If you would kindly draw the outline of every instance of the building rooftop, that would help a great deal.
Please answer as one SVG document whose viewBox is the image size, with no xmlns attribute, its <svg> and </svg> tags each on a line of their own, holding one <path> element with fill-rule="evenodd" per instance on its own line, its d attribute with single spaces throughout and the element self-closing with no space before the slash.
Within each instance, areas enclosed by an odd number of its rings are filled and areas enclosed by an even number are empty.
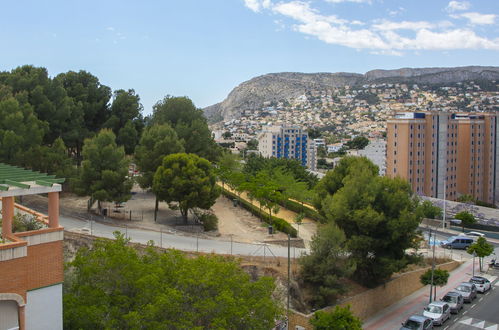
<svg viewBox="0 0 499 330">
<path fill-rule="evenodd" d="M 55 192 L 61 191 L 61 184 L 66 180 L 63 178 L 56 178 L 55 175 L 50 175 L 18 167 L 0 163 L 0 197 L 6 197 L 26 195 Z"/>
</svg>

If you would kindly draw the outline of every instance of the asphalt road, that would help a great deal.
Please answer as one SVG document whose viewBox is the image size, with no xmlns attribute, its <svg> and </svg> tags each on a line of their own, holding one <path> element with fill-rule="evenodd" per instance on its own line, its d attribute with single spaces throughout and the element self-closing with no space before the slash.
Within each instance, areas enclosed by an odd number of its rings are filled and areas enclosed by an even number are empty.
<svg viewBox="0 0 499 330">
<path fill-rule="evenodd" d="M 462 311 L 444 324 L 444 330 L 450 329 L 455 330 L 482 329 L 495 330 L 499 330 L 499 283 L 497 280 L 497 276 L 499 275 L 499 271 L 495 270 L 493 271 L 489 271 L 489 275 L 496 277 L 495 281 L 492 285 L 492 289 L 484 294 L 478 294 L 478 297 L 471 304 L 466 304 Z"/>
<path fill-rule="evenodd" d="M 476 329 L 481 327 L 471 327 L 476 323 L 480 326 L 482 321 L 488 320 L 483 324 L 493 326 L 489 329 L 493 329 L 499 330 L 493 325 L 499 322 L 495 321 L 499 314 L 499 286 L 495 286 L 495 289 L 488 294 L 484 295 L 479 294 L 479 298 L 474 301 L 473 304 L 466 304 L 462 312 L 457 315 L 452 315 L 451 319 L 440 329 Z M 364 325 L 365 329 L 375 330 L 380 329 L 399 329 L 402 322 L 412 315 L 417 314 L 421 315 L 424 307 L 428 304 L 429 296 L 429 287 L 426 286 L 395 304 L 386 308 L 376 315 L 366 321 Z M 455 259 L 467 261 L 456 270 L 452 272 L 447 285 L 443 288 L 437 287 L 437 297 L 438 299 L 447 292 L 453 290 L 460 282 L 469 280 L 473 273 L 472 258 L 463 250 L 449 250 L 438 247 L 437 254 L 448 253 L 453 253 Z M 436 239 L 437 246 L 439 241 L 454 235 L 446 232 L 437 232 Z M 499 271 L 493 270 L 489 270 L 487 276 L 497 281 L 493 276 L 499 276 Z M 495 248 L 495 252 L 499 257 L 499 244 L 494 244 Z M 475 260 L 475 274 L 478 274 L 478 260 Z M 476 315 L 477 323 L 472 316 L 468 316 L 468 312 L 471 315 Z M 486 264 L 490 257 L 485 259 Z M 490 328 L 484 327 L 481 329 L 488 329 Z M 469 321 L 471 324 L 464 324 Z M 485 265 L 486 270 L 489 265 Z"/>
<path fill-rule="evenodd" d="M 275 246 L 277 245 L 243 243 L 199 238 L 192 236 L 185 236 L 151 230 L 119 227 L 107 224 L 76 219 L 60 215 L 60 224 L 65 227 L 65 230 L 79 232 L 84 232 L 95 236 L 107 238 L 114 238 L 113 232 L 118 231 L 125 235 L 133 242 L 145 244 L 150 241 L 154 241 L 154 245 L 166 248 L 173 248 L 185 251 L 197 251 L 210 253 L 252 256 L 263 256 L 271 258 L 272 256 L 287 257 L 288 253 L 287 247 Z M 291 248 L 291 257 L 298 257 L 307 250 L 298 248 Z"/>
</svg>

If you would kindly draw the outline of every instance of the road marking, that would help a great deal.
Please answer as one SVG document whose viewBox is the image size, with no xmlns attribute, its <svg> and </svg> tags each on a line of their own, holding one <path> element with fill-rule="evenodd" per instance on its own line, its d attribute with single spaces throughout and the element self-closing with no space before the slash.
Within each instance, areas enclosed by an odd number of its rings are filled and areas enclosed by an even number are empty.
<svg viewBox="0 0 499 330">
<path fill-rule="evenodd" d="M 483 329 L 485 326 L 485 321 L 483 321 L 473 324 L 473 326 L 478 328 Z"/>
<path fill-rule="evenodd" d="M 451 326 L 447 326 L 443 329 L 446 330 Z"/>
<path fill-rule="evenodd" d="M 476 304 L 474 304 L 470 306 L 472 307 L 470 308 L 474 308 L 476 305 Z"/>
<path fill-rule="evenodd" d="M 465 311 L 464 310 L 463 315 L 467 313 L 469 311 Z"/>
<path fill-rule="evenodd" d="M 482 296 L 479 300 L 479 303 L 483 298 Z"/>
</svg>

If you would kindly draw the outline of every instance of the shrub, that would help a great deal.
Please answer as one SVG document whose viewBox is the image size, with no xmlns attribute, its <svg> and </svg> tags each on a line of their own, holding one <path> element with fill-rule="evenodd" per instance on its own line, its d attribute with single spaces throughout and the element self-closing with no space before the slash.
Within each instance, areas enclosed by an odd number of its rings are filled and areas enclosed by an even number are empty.
<svg viewBox="0 0 499 330">
<path fill-rule="evenodd" d="M 203 213 L 199 218 L 203 225 L 204 231 L 208 231 L 217 230 L 218 228 L 218 219 L 216 215 L 212 213 Z"/>
<path fill-rule="evenodd" d="M 39 222 L 32 216 L 27 214 L 22 214 L 18 213 L 14 215 L 13 219 L 12 228 L 12 232 L 22 232 L 36 230 L 43 228 L 43 224 Z M 0 227 L 2 223 L 2 222 L 0 218 Z"/>
</svg>

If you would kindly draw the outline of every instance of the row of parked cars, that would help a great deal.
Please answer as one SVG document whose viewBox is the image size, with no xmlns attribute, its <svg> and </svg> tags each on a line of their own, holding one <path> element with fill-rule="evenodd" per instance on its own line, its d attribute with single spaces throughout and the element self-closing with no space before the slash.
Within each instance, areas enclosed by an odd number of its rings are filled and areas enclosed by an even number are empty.
<svg viewBox="0 0 499 330">
<path fill-rule="evenodd" d="M 450 318 L 451 314 L 458 314 L 462 308 L 464 303 L 471 303 L 477 296 L 477 292 L 484 293 L 491 289 L 491 283 L 487 278 L 479 276 L 474 276 L 467 282 L 463 282 L 457 286 L 454 290 L 445 294 L 440 301 L 433 302 L 424 308 L 423 315 L 414 315 L 408 318 L 402 325 L 401 330 L 424 330 L 433 329 L 433 325 L 441 325 Z"/>
</svg>

